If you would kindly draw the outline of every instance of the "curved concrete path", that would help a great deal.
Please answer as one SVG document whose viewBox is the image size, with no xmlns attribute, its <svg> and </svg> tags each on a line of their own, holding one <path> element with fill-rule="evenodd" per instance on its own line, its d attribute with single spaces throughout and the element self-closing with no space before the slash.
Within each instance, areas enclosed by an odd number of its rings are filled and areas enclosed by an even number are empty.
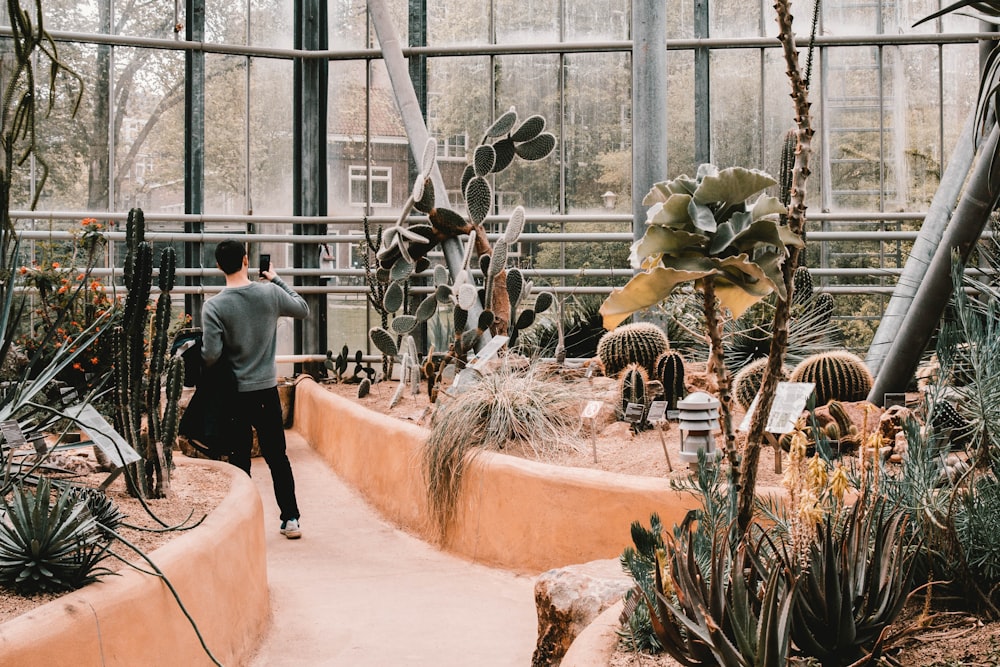
<svg viewBox="0 0 1000 667">
<path fill-rule="evenodd" d="M 386 523 L 365 501 L 336 477 L 299 434 L 288 430 L 288 450 L 296 481 L 304 537 L 289 541 L 278 533 L 279 521 L 268 468 L 261 458 L 253 459 L 253 476 L 264 503 L 272 623 L 249 667 L 316 666 L 382 667 L 389 665 L 412 667 L 523 667 L 530 664 L 538 629 L 533 593 L 534 578 L 492 569 L 453 557 Z"/>
</svg>

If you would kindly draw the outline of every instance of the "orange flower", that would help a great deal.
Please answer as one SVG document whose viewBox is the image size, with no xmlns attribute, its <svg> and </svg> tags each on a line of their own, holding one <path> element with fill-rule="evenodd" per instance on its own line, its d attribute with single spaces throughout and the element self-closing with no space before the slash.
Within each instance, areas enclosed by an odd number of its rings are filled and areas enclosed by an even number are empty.
<svg viewBox="0 0 1000 667">
<path fill-rule="evenodd" d="M 77 362 L 72 365 L 72 366 L 74 370 L 80 371 L 84 371 L 84 370 L 83 366 L 79 363 Z"/>
<path fill-rule="evenodd" d="M 62 285 L 57 292 L 61 294 L 66 292 L 68 288 L 66 285 Z"/>
<path fill-rule="evenodd" d="M 97 357 L 92 357 L 90 361 L 91 361 L 92 365 L 97 366 L 99 363 L 99 358 Z"/>
<path fill-rule="evenodd" d="M 79 273 L 76 279 L 81 282 L 84 278 L 84 273 L 80 272 L 82 273 Z"/>
<path fill-rule="evenodd" d="M 54 269 L 58 269 L 60 268 L 60 264 L 57 262 L 52 262 L 52 268 Z"/>
<path fill-rule="evenodd" d="M 23 275 L 27 273 L 28 271 L 27 267 L 25 266 L 21 266 L 19 270 L 20 274 Z"/>
<path fill-rule="evenodd" d="M 81 221 L 81 225 L 84 226 L 92 225 L 97 224 L 97 220 L 94 218 L 85 218 Z"/>
</svg>

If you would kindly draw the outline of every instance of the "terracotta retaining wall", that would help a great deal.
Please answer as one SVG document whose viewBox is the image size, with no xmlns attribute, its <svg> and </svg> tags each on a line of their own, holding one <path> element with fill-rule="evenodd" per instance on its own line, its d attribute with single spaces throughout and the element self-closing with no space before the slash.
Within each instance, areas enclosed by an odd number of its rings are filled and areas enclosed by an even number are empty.
<svg viewBox="0 0 1000 667">
<path fill-rule="evenodd" d="M 476 457 L 466 476 L 456 520 L 445 549 L 484 564 L 527 573 L 537 573 L 556 567 L 619 556 L 625 546 L 631 545 L 630 524 L 637 519 L 647 524 L 651 513 L 657 512 L 666 526 L 682 520 L 689 509 L 698 506 L 692 495 L 672 490 L 666 480 L 555 466 L 486 451 Z M 355 488 L 390 521 L 432 542 L 436 536 L 427 507 L 420 457 L 427 430 L 413 424 L 382 415 L 325 390 L 311 379 L 304 379 L 296 386 L 294 427 L 346 482 Z"/>
<path fill-rule="evenodd" d="M 152 666 L 211 665 L 190 623 L 161 579 L 125 568 L 120 576 L 113 576 L 69 594 L 0 625 L 0 664 L 22 667 Z M 232 474 L 231 492 L 202 524 L 153 552 L 151 557 L 173 585 L 213 654 L 223 665 L 244 665 L 257 647 L 270 618 L 262 503 L 254 483 L 239 469 L 219 462 L 178 459 L 178 464 L 212 466 Z"/>
</svg>

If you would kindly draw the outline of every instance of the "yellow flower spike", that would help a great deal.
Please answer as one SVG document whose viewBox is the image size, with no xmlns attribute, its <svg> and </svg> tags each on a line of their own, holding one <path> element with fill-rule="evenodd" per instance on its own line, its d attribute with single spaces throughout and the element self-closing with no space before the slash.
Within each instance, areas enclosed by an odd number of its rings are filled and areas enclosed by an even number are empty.
<svg viewBox="0 0 1000 667">
<path fill-rule="evenodd" d="M 812 492 L 808 491 L 803 494 L 797 511 L 807 526 L 813 526 L 823 520 L 823 511 L 816 496 Z"/>
<path fill-rule="evenodd" d="M 805 456 L 807 444 L 807 439 L 804 433 L 800 430 L 795 430 L 789 449 L 789 457 L 791 462 L 803 460 Z"/>
<path fill-rule="evenodd" d="M 833 495 L 836 499 L 838 503 L 842 503 L 846 492 L 850 487 L 850 483 L 843 467 L 838 463 L 835 467 L 830 483 L 830 488 Z"/>
<path fill-rule="evenodd" d="M 827 464 L 817 453 L 809 460 L 807 480 L 811 489 L 818 497 L 826 487 L 828 479 Z"/>
</svg>

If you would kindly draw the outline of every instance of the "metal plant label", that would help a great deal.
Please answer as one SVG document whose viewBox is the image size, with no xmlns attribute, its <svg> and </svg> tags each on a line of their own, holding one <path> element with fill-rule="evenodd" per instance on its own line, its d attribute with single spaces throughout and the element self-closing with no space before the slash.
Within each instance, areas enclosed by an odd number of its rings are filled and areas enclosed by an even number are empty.
<svg viewBox="0 0 1000 667">
<path fill-rule="evenodd" d="M 637 423 L 641 421 L 646 407 L 640 403 L 628 403 L 625 412 L 625 420 L 631 423 Z"/>
<path fill-rule="evenodd" d="M 666 413 L 667 401 L 661 400 L 651 401 L 649 410 L 648 421 L 655 422 L 663 421 L 666 417 Z"/>
</svg>

